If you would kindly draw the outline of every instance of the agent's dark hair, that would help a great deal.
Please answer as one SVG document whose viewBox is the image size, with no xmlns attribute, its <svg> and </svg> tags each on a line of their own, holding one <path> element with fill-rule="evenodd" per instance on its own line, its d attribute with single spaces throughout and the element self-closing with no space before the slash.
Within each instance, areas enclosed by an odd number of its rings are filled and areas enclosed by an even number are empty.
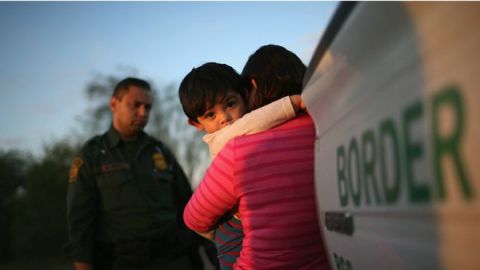
<svg viewBox="0 0 480 270">
<path fill-rule="evenodd" d="M 252 89 L 250 96 L 249 110 L 253 110 L 283 97 L 301 93 L 303 79 L 306 69 L 305 64 L 292 52 L 281 46 L 275 45 L 266 45 L 261 47 L 254 53 L 250 56 L 242 72 L 242 76 L 255 79 L 257 85 L 257 89 Z"/>
<path fill-rule="evenodd" d="M 185 77 L 182 81 L 179 88 L 179 98 L 184 112 L 190 120 L 197 122 L 197 117 L 204 115 L 205 112 L 214 105 L 222 101 L 229 90 L 233 91 L 239 94 L 245 102 L 247 91 L 242 78 L 233 68 L 225 64 L 210 62 L 208 62 L 197 68 L 193 68 Z"/>
<path fill-rule="evenodd" d="M 147 91 L 151 91 L 151 87 L 149 83 L 147 81 L 140 79 L 132 77 L 128 77 L 117 83 L 112 94 L 112 97 L 116 97 L 117 99 L 121 99 L 126 92 L 128 91 L 130 86 L 135 86 Z"/>
</svg>

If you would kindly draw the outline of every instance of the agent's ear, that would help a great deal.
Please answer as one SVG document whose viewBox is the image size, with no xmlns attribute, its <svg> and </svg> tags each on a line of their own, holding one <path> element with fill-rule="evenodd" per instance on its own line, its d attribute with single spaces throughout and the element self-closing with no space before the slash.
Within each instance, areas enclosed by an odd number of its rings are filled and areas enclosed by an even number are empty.
<svg viewBox="0 0 480 270">
<path fill-rule="evenodd" d="M 111 111 L 114 112 L 117 104 L 119 100 L 115 97 L 113 95 L 110 99 L 109 106 Z"/>
<path fill-rule="evenodd" d="M 202 125 L 199 123 L 190 119 L 188 119 L 188 124 L 189 124 L 197 128 L 199 130 L 197 131 L 202 131 L 204 129 L 203 125 Z"/>
</svg>

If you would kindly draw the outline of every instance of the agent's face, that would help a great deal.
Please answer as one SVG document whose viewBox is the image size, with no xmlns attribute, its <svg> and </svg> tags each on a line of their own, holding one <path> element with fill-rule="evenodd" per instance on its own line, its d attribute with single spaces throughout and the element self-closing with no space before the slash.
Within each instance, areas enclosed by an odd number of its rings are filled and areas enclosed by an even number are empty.
<svg viewBox="0 0 480 270">
<path fill-rule="evenodd" d="M 148 121 L 149 115 L 152 105 L 153 98 L 151 92 L 135 86 L 130 86 L 120 99 L 112 97 L 110 101 L 110 107 L 112 112 L 113 124 L 114 127 L 124 138 L 129 139 L 136 137 L 139 133 L 144 128 Z"/>
<path fill-rule="evenodd" d="M 237 93 L 233 91 L 229 91 L 225 96 L 221 102 L 215 104 L 210 108 L 201 116 L 196 118 L 198 122 L 189 121 L 189 123 L 195 126 L 200 130 L 204 130 L 208 133 L 212 133 L 219 130 L 224 127 L 234 122 L 243 116 L 246 112 L 246 106 L 244 101 L 241 96 Z"/>
</svg>

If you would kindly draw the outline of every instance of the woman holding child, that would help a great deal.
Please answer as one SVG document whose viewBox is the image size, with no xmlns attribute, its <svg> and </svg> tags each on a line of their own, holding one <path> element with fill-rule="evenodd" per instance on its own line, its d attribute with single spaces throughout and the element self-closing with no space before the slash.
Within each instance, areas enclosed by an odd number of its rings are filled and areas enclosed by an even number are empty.
<svg viewBox="0 0 480 270">
<path fill-rule="evenodd" d="M 189 122 L 201 129 L 205 129 L 206 124 L 203 120 L 218 121 L 218 129 L 206 135 L 209 140 L 215 132 L 230 134 L 228 135 L 213 136 L 213 140 L 219 140 L 220 150 L 207 171 L 205 177 L 185 209 L 184 214 L 184 221 L 189 228 L 208 237 L 212 237 L 212 230 L 216 229 L 215 236 L 218 247 L 226 246 L 221 237 L 237 234 L 237 240 L 242 238 L 241 232 L 243 227 L 243 241 L 233 241 L 238 248 L 241 243 L 241 250 L 237 259 L 235 255 L 240 248 L 233 251 L 233 258 L 236 262 L 230 260 L 222 266 L 237 269 L 329 269 L 317 217 L 314 191 L 313 160 L 315 133 L 314 125 L 310 117 L 304 113 L 295 114 L 301 102 L 298 96 L 301 92 L 305 66 L 297 56 L 282 47 L 274 45 L 268 45 L 260 48 L 250 57 L 242 73 L 243 76 L 251 79 L 252 87 L 246 90 L 239 78 L 232 75 L 232 80 L 227 84 L 220 87 L 237 93 L 239 97 L 233 102 L 229 102 L 228 92 L 211 98 L 209 103 L 201 99 L 195 99 L 209 104 L 191 115 L 185 108 L 188 96 L 184 92 L 182 100 L 182 89 L 189 88 L 190 92 L 196 92 L 199 88 L 197 83 L 200 76 L 193 71 L 184 79 L 180 88 L 180 97 L 186 113 L 189 117 Z M 218 83 L 219 76 L 212 76 L 209 86 L 203 85 L 204 90 Z M 243 117 L 242 107 L 245 101 L 250 112 Z"/>
</svg>

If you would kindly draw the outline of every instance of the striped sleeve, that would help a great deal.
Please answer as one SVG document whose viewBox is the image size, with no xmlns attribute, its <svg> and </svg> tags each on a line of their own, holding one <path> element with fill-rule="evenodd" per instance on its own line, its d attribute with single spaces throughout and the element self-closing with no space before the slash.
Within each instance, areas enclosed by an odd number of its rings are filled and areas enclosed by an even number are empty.
<svg viewBox="0 0 480 270">
<path fill-rule="evenodd" d="M 237 204 L 237 200 L 233 190 L 234 168 L 233 141 L 228 143 L 213 161 L 207 171 L 205 176 L 185 208 L 183 215 L 186 226 L 195 231 L 201 232 L 205 232 L 213 229 L 220 218 Z"/>
</svg>

